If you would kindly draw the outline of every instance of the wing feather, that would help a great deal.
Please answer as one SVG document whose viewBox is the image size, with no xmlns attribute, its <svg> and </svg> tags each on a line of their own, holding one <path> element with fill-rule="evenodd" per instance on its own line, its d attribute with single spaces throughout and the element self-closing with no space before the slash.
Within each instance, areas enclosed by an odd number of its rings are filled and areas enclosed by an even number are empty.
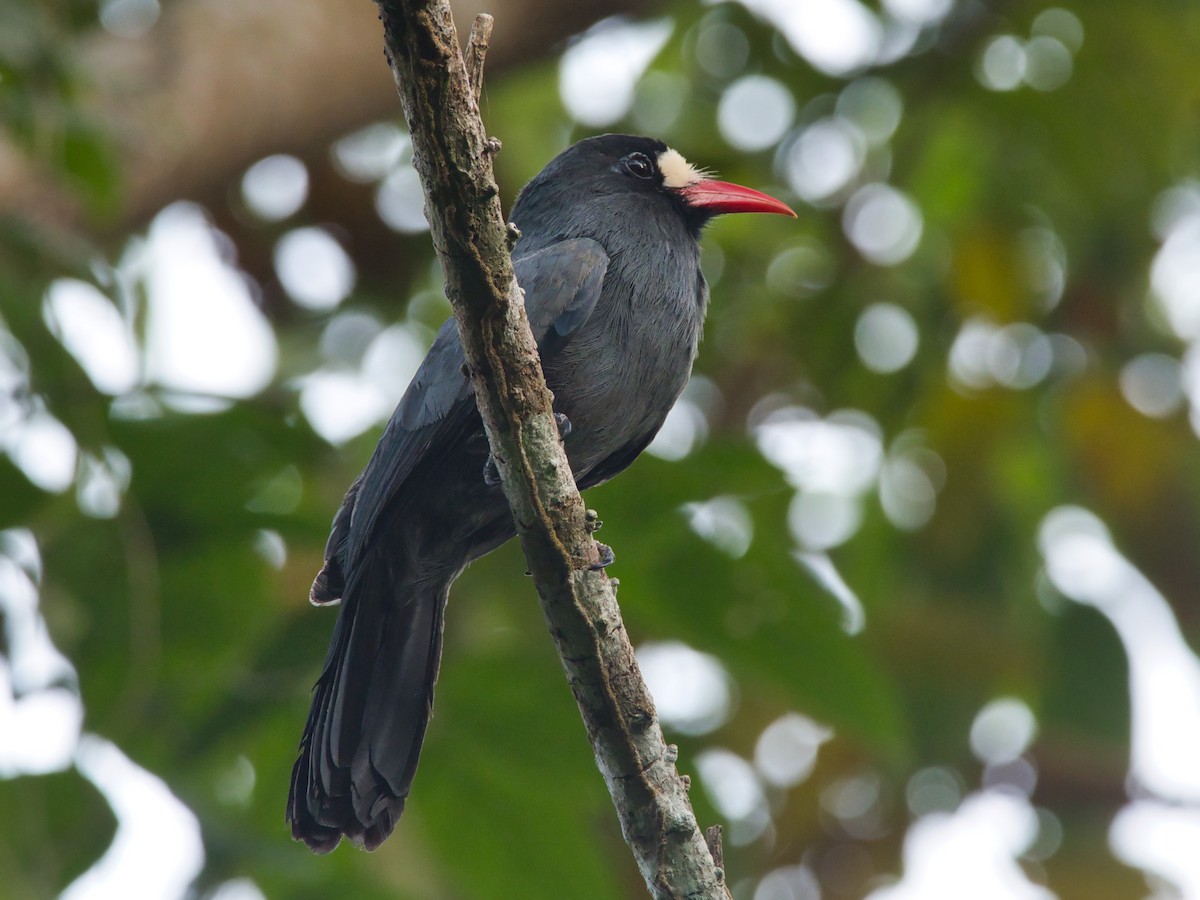
<svg viewBox="0 0 1200 900">
<path fill-rule="evenodd" d="M 364 472 L 351 488 L 335 523 L 336 540 L 330 540 L 324 581 L 317 595 L 322 602 L 333 602 L 331 588 L 348 582 L 351 571 L 373 543 L 382 515 L 417 464 L 433 448 L 451 446 L 481 429 L 469 379 L 465 370 L 465 358 L 453 318 L 444 323 L 395 411 Z M 514 258 L 514 270 L 525 295 L 527 314 L 543 360 L 553 358 L 588 321 L 600 296 L 609 258 L 599 243 L 589 239 L 571 239 Z"/>
</svg>

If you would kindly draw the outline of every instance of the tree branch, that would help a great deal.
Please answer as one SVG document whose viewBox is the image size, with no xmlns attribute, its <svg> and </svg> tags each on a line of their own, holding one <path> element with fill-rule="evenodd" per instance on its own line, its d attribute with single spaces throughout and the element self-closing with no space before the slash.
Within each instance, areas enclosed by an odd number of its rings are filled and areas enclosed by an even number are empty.
<svg viewBox="0 0 1200 900">
<path fill-rule="evenodd" d="M 603 572 L 590 569 L 600 560 L 592 534 L 596 517 L 587 515 L 560 442 L 544 378 L 509 255 L 509 234 L 502 215 L 486 137 L 446 0 L 379 0 L 387 54 L 401 97 L 414 148 L 414 162 L 425 189 L 427 215 L 468 361 L 476 398 L 544 612 L 628 842 L 651 893 L 657 897 L 726 898 L 723 871 L 716 867 L 690 807 L 686 780 L 675 770 L 676 747 L 666 745 L 651 700 L 620 617 L 611 582 Z"/>
</svg>

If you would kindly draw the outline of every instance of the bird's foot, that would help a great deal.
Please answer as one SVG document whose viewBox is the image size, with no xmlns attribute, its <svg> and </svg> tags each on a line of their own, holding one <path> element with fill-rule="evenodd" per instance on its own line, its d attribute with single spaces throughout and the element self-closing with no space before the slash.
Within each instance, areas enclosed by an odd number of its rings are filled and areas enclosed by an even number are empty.
<svg viewBox="0 0 1200 900">
<path fill-rule="evenodd" d="M 487 458 L 484 465 L 482 474 L 485 485 L 489 487 L 495 487 L 501 485 L 501 478 L 493 454 L 489 451 Z"/>
<path fill-rule="evenodd" d="M 573 426 L 569 418 L 565 414 L 556 412 L 554 416 L 555 421 L 558 428 L 560 442 L 565 441 L 567 437 L 572 433 Z"/>
<path fill-rule="evenodd" d="M 590 565 L 589 570 L 596 571 L 604 570 L 615 562 L 615 555 L 611 547 L 598 541 L 596 544 L 599 552 L 599 558 L 597 563 Z"/>
</svg>

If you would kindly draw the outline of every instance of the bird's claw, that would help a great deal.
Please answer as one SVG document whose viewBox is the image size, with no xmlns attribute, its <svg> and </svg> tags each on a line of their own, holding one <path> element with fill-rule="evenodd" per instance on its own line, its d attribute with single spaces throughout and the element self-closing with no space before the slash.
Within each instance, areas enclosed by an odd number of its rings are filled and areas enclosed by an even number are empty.
<svg viewBox="0 0 1200 900">
<path fill-rule="evenodd" d="M 574 427 L 566 414 L 555 412 L 554 417 L 558 430 L 560 442 L 564 442 L 571 433 Z"/>
<path fill-rule="evenodd" d="M 484 465 L 482 474 L 485 485 L 489 487 L 495 487 L 501 485 L 501 478 L 493 454 L 489 451 L 487 458 Z"/>
<path fill-rule="evenodd" d="M 598 562 L 589 566 L 590 571 L 597 571 L 604 570 L 615 562 L 615 555 L 610 546 L 600 542 L 595 542 L 599 552 L 599 557 Z"/>
</svg>

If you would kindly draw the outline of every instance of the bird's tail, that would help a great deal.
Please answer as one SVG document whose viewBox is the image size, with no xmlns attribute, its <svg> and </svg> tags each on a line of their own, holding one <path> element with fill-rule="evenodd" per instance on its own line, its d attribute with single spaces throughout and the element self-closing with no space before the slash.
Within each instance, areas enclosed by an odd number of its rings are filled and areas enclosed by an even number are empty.
<svg viewBox="0 0 1200 900">
<path fill-rule="evenodd" d="M 292 774 L 287 816 L 294 837 L 319 854 L 333 850 L 343 836 L 372 851 L 392 832 L 409 792 L 432 707 L 433 692 L 440 660 L 447 582 L 404 583 L 384 561 L 361 567 L 362 577 L 345 592 L 323 672 L 315 685 L 312 705 Z"/>
</svg>

